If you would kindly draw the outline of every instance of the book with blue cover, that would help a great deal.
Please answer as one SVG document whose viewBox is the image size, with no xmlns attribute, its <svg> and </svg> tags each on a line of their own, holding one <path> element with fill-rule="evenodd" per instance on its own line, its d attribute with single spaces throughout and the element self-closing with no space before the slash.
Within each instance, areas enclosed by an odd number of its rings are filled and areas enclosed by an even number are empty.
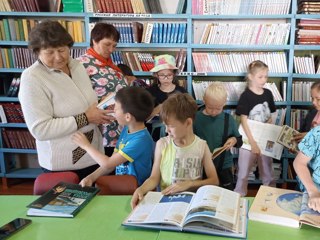
<svg viewBox="0 0 320 240">
<path fill-rule="evenodd" d="M 28 216 L 41 216 L 58 217 L 62 217 L 73 218 L 86 204 L 90 202 L 93 197 L 99 192 L 99 189 L 94 187 L 82 187 L 81 185 L 61 182 L 55 186 L 36 200 L 27 206 L 29 209 L 27 213 Z"/>
</svg>

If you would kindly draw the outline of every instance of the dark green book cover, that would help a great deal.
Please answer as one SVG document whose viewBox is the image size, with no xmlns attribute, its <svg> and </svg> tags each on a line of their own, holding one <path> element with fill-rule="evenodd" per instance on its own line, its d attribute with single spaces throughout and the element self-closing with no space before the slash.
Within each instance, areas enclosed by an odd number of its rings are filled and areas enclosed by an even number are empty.
<svg viewBox="0 0 320 240">
<path fill-rule="evenodd" d="M 76 184 L 72 184 L 61 182 L 36 200 L 27 206 L 29 209 L 27 215 L 30 216 L 40 216 L 63 217 L 73 217 L 94 197 L 99 191 L 99 189 L 94 187 L 81 187 L 81 185 Z"/>
</svg>

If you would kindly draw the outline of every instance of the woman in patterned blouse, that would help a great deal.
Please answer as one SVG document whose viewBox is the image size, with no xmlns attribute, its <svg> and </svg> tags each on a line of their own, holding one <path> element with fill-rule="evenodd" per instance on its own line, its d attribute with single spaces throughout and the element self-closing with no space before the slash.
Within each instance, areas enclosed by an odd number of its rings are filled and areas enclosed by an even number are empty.
<svg viewBox="0 0 320 240">
<path fill-rule="evenodd" d="M 79 59 L 83 64 L 86 69 L 99 100 L 110 93 L 116 92 L 127 85 L 124 76 L 121 71 L 112 61 L 110 56 L 115 49 L 120 38 L 120 34 L 114 26 L 106 23 L 98 22 L 95 25 L 91 32 L 90 47 L 85 54 L 80 57 Z M 106 155 L 111 156 L 121 131 L 117 122 L 115 121 L 110 124 L 103 125 L 104 145 Z"/>
</svg>

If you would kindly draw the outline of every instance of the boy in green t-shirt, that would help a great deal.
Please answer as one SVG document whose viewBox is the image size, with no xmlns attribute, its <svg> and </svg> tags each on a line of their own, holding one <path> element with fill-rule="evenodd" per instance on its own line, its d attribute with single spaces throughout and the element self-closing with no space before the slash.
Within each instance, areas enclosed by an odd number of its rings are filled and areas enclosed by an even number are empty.
<svg viewBox="0 0 320 240">
<path fill-rule="evenodd" d="M 214 82 L 205 90 L 204 98 L 205 108 L 200 110 L 197 112 L 194 124 L 194 131 L 197 136 L 207 141 L 209 148 L 212 153 L 214 149 L 221 147 L 226 147 L 227 150 L 213 160 L 219 178 L 220 186 L 230 190 L 234 190 L 233 170 L 232 172 L 233 162 L 233 158 L 230 149 L 234 146 L 239 148 L 242 144 L 242 137 L 238 131 L 238 126 L 232 115 L 222 112 L 227 100 L 227 93 L 222 83 L 218 82 Z"/>
</svg>

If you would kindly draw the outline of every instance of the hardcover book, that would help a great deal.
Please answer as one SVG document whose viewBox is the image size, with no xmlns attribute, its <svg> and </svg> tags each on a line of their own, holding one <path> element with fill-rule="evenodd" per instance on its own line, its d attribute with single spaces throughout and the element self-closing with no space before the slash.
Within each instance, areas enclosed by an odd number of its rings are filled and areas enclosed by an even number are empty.
<svg viewBox="0 0 320 240">
<path fill-rule="evenodd" d="M 266 186 L 262 185 L 259 189 L 257 194 L 250 208 L 249 213 L 249 219 L 262 222 L 296 228 L 300 228 L 302 224 L 306 224 L 315 227 L 320 228 L 320 213 L 313 210 L 308 207 L 308 194 L 292 190 L 283 189 Z"/>
<path fill-rule="evenodd" d="M 217 148 L 213 150 L 212 155 L 212 159 L 215 159 L 217 157 L 227 149 L 227 146 L 223 146 L 218 148 Z"/>
<path fill-rule="evenodd" d="M 89 187 L 81 187 L 80 185 L 61 182 L 50 190 L 33 202 L 27 206 L 30 209 L 26 212 L 28 216 L 38 216 L 61 217 L 72 218 L 99 192 L 99 188 Z"/>
<path fill-rule="evenodd" d="M 246 238 L 247 228 L 247 216 L 248 204 L 247 200 L 240 197 L 240 194 L 217 186 L 209 185 L 200 187 L 196 193 L 186 192 L 179 193 L 172 195 L 162 195 L 161 192 L 148 192 L 141 202 L 137 205 L 123 223 L 124 226 L 137 227 L 156 229 L 191 232 L 240 238 Z"/>
<path fill-rule="evenodd" d="M 291 149 L 298 150 L 297 143 L 296 141 L 292 141 L 295 134 L 296 135 L 300 133 L 296 130 L 286 125 L 284 125 L 278 137 L 277 142 L 289 149 Z"/>
<path fill-rule="evenodd" d="M 115 99 L 115 93 L 111 93 L 109 94 L 101 100 L 97 106 L 97 107 L 101 109 L 106 109 L 104 110 L 108 109 L 110 110 L 114 109 Z"/>
</svg>

